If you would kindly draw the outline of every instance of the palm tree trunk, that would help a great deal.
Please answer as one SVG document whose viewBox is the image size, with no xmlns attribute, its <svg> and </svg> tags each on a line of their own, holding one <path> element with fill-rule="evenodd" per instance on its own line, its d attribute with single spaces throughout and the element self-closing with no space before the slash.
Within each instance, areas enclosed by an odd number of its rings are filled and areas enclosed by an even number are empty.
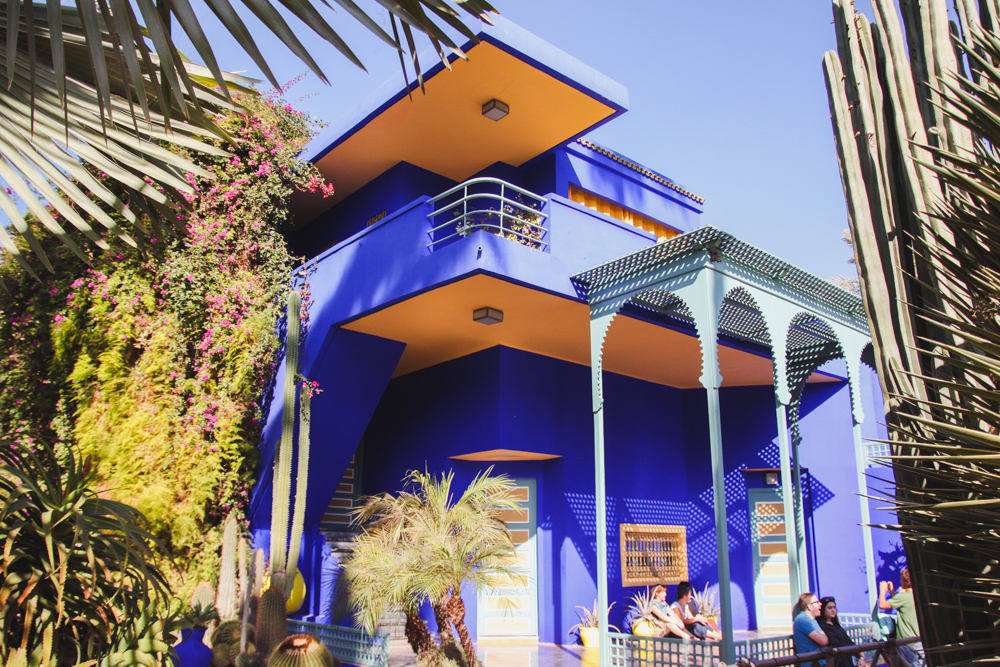
<svg viewBox="0 0 1000 667">
<path fill-rule="evenodd" d="M 468 667 L 478 667 L 478 662 L 475 647 L 468 632 L 465 622 L 465 608 L 464 603 L 461 597 L 457 595 L 452 595 L 447 604 L 447 611 L 449 619 L 456 629 L 462 647 L 466 657 L 466 663 Z"/>
<path fill-rule="evenodd" d="M 415 613 L 407 611 L 406 618 L 405 633 L 407 640 L 415 654 L 419 655 L 424 652 L 433 648 L 435 645 L 433 638 L 428 630 L 426 622 Z"/>
<path fill-rule="evenodd" d="M 447 609 L 449 601 L 449 597 L 446 593 L 435 603 L 432 606 L 433 611 L 438 628 L 438 639 L 439 643 L 443 644 L 447 641 L 453 641 L 453 636 L 451 630 Z"/>
</svg>

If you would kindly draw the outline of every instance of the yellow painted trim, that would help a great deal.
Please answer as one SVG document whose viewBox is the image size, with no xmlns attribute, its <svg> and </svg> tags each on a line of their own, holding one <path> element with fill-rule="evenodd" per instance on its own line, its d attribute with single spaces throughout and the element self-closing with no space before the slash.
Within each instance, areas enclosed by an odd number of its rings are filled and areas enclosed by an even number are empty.
<svg viewBox="0 0 1000 667">
<path fill-rule="evenodd" d="M 457 181 L 465 180 L 493 163 L 502 162 L 517 166 L 589 129 L 615 112 L 613 108 L 486 41 L 468 50 L 468 60 L 455 60 L 450 71 L 443 70 L 425 81 L 426 94 L 418 92 L 391 105 L 320 159 L 317 166 L 334 188 L 336 193 L 327 199 L 306 193 L 296 198 L 294 212 L 300 225 L 342 200 L 397 163 L 405 161 Z M 509 104 L 510 114 L 498 122 L 482 116 L 482 105 L 495 98 Z"/>
<path fill-rule="evenodd" d="M 548 460 L 562 457 L 557 455 L 505 449 L 496 449 L 479 452 L 448 457 L 452 459 L 474 461 L 517 461 Z"/>
</svg>

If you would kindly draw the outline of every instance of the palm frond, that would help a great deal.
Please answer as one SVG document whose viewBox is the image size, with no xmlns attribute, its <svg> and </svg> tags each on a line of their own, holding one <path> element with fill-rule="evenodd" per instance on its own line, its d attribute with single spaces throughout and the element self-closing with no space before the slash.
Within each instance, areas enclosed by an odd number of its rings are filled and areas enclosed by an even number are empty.
<svg viewBox="0 0 1000 667">
<path fill-rule="evenodd" d="M 177 220 L 162 208 L 184 204 L 181 193 L 191 192 L 184 173 L 204 175 L 191 160 L 160 145 L 163 141 L 199 153 L 219 150 L 211 140 L 226 136 L 213 122 L 213 113 L 232 106 L 231 90 L 246 91 L 250 80 L 221 70 L 211 45 L 189 0 L 100 0 L 64 5 L 57 0 L 35 3 L 8 0 L 0 3 L 0 72 L 6 72 L 6 86 L 0 87 L 0 209 L 48 270 L 53 268 L 32 234 L 21 209 L 25 208 L 79 257 L 88 262 L 87 253 L 75 243 L 63 226 L 68 222 L 99 248 L 107 248 L 102 236 L 111 233 L 133 245 L 138 242 L 91 201 L 90 194 L 121 213 L 139 235 L 162 226 L 169 232 Z M 461 50 L 445 33 L 444 25 L 474 40 L 474 34 L 456 19 L 461 13 L 440 0 L 379 1 L 393 19 L 403 22 L 406 45 L 395 32 L 393 38 L 350 0 L 335 0 L 337 4 L 393 48 L 413 51 L 413 66 L 420 71 L 412 32 L 413 28 L 461 55 Z M 301 28 L 289 26 L 272 0 L 243 0 L 244 7 L 325 82 L 329 82 L 316 57 L 306 50 L 297 35 Z M 228 0 L 207 0 L 210 9 L 274 87 L 280 87 L 248 28 Z M 280 0 L 280 6 L 358 67 L 363 64 L 310 0 Z M 188 39 L 205 65 L 193 64 L 176 49 L 174 27 Z M 486 20 L 495 10 L 488 2 L 459 2 L 460 12 Z M 25 270 L 32 271 L 6 229 L 0 229 L 0 244 Z M 97 183 L 90 170 L 108 174 L 114 182 L 113 191 Z M 433 19 L 421 9 L 430 8 Z"/>
</svg>

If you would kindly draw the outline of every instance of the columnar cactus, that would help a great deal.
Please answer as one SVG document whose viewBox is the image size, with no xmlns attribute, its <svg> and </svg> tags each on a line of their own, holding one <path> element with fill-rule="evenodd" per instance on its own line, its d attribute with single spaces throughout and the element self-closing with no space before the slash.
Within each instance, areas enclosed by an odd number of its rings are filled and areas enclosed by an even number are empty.
<svg viewBox="0 0 1000 667">
<path fill-rule="evenodd" d="M 262 593 L 258 605 L 256 640 L 258 651 L 266 655 L 281 643 L 287 636 L 286 605 L 286 598 L 282 590 L 272 586 Z"/>
<path fill-rule="evenodd" d="M 996 63 L 1000 62 L 1000 2 L 996 0 L 871 0 L 873 24 L 856 11 L 852 0 L 833 0 L 838 49 L 823 59 L 834 132 L 862 292 L 871 328 L 874 359 L 885 400 L 898 520 L 915 590 L 922 639 L 930 663 L 968 664 L 997 656 L 997 537 L 995 531 L 968 530 L 969 525 L 995 525 L 994 502 L 995 468 L 975 458 L 982 452 L 995 450 L 996 427 L 978 415 L 995 414 L 995 320 L 998 227 L 996 219 L 1000 86 Z M 869 573 L 870 594 L 874 594 L 874 573 Z"/>
<path fill-rule="evenodd" d="M 295 487 L 295 502 L 290 534 L 292 539 L 289 545 L 289 509 L 292 480 L 292 446 L 295 422 L 294 416 L 298 383 L 298 355 L 301 301 L 298 292 L 293 290 L 289 294 L 287 305 L 287 322 L 286 367 L 284 385 L 284 404 L 282 422 L 282 433 L 276 454 L 273 483 L 271 538 L 270 585 L 281 590 L 287 598 L 290 594 L 295 580 L 304 524 L 310 449 L 310 411 L 313 388 L 306 386 L 298 397 L 299 407 L 299 428 L 297 477 Z"/>
<path fill-rule="evenodd" d="M 215 600 L 215 593 L 210 583 L 202 581 L 197 584 L 192 594 L 190 605 L 191 608 L 199 608 L 203 610 L 208 610 L 214 606 Z"/>
<path fill-rule="evenodd" d="M 239 543 L 237 520 L 234 514 L 230 512 L 225 521 L 223 527 L 223 540 L 221 558 L 221 564 L 216 597 L 216 607 L 222 622 L 237 619 L 240 606 L 237 597 L 237 550 Z"/>
<path fill-rule="evenodd" d="M 299 347 L 300 313 L 301 303 L 299 293 L 294 289 L 289 292 L 287 303 L 287 328 L 285 370 L 283 391 L 282 434 L 275 453 L 275 462 L 273 474 L 272 507 L 270 539 L 270 581 L 272 586 L 283 590 L 286 572 L 289 513 L 289 500 L 291 492 L 292 461 Z"/>
<path fill-rule="evenodd" d="M 310 441 L 309 434 L 311 415 L 311 391 L 303 390 L 300 395 L 298 454 L 296 493 L 292 522 L 291 539 L 286 566 L 284 589 L 286 597 L 290 596 L 294 585 L 301 545 L 301 540 L 303 531 L 310 449 Z"/>
</svg>

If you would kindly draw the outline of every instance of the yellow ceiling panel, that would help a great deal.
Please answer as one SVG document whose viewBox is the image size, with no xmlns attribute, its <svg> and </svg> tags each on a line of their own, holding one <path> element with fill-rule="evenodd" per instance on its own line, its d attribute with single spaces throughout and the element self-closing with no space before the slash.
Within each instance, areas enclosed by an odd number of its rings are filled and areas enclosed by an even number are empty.
<svg viewBox="0 0 1000 667">
<path fill-rule="evenodd" d="M 399 376 L 499 345 L 590 366 L 589 309 L 587 304 L 513 284 L 487 275 L 477 275 L 416 296 L 349 323 L 345 328 L 407 343 L 395 373 Z M 604 368 L 611 372 L 678 388 L 700 387 L 701 356 L 698 338 L 627 316 L 621 315 L 613 321 L 604 347 Z M 719 357 L 724 386 L 773 385 L 771 359 L 720 345 Z M 503 323 L 487 325 L 472 321 L 472 311 L 487 306 L 504 311 Z M 814 373 L 809 382 L 838 381 L 829 375 Z"/>
<path fill-rule="evenodd" d="M 488 42 L 482 42 L 468 51 L 468 61 L 460 60 L 425 81 L 426 94 L 414 91 L 412 99 L 403 97 L 362 126 L 318 161 L 317 166 L 335 188 L 335 195 L 326 199 L 305 193 L 294 201 L 299 224 L 311 219 L 402 160 L 460 182 L 498 161 L 516 166 L 581 133 L 613 114 L 615 109 Z M 510 114 L 497 122 L 482 116 L 482 105 L 495 97 L 509 105 Z"/>
</svg>

